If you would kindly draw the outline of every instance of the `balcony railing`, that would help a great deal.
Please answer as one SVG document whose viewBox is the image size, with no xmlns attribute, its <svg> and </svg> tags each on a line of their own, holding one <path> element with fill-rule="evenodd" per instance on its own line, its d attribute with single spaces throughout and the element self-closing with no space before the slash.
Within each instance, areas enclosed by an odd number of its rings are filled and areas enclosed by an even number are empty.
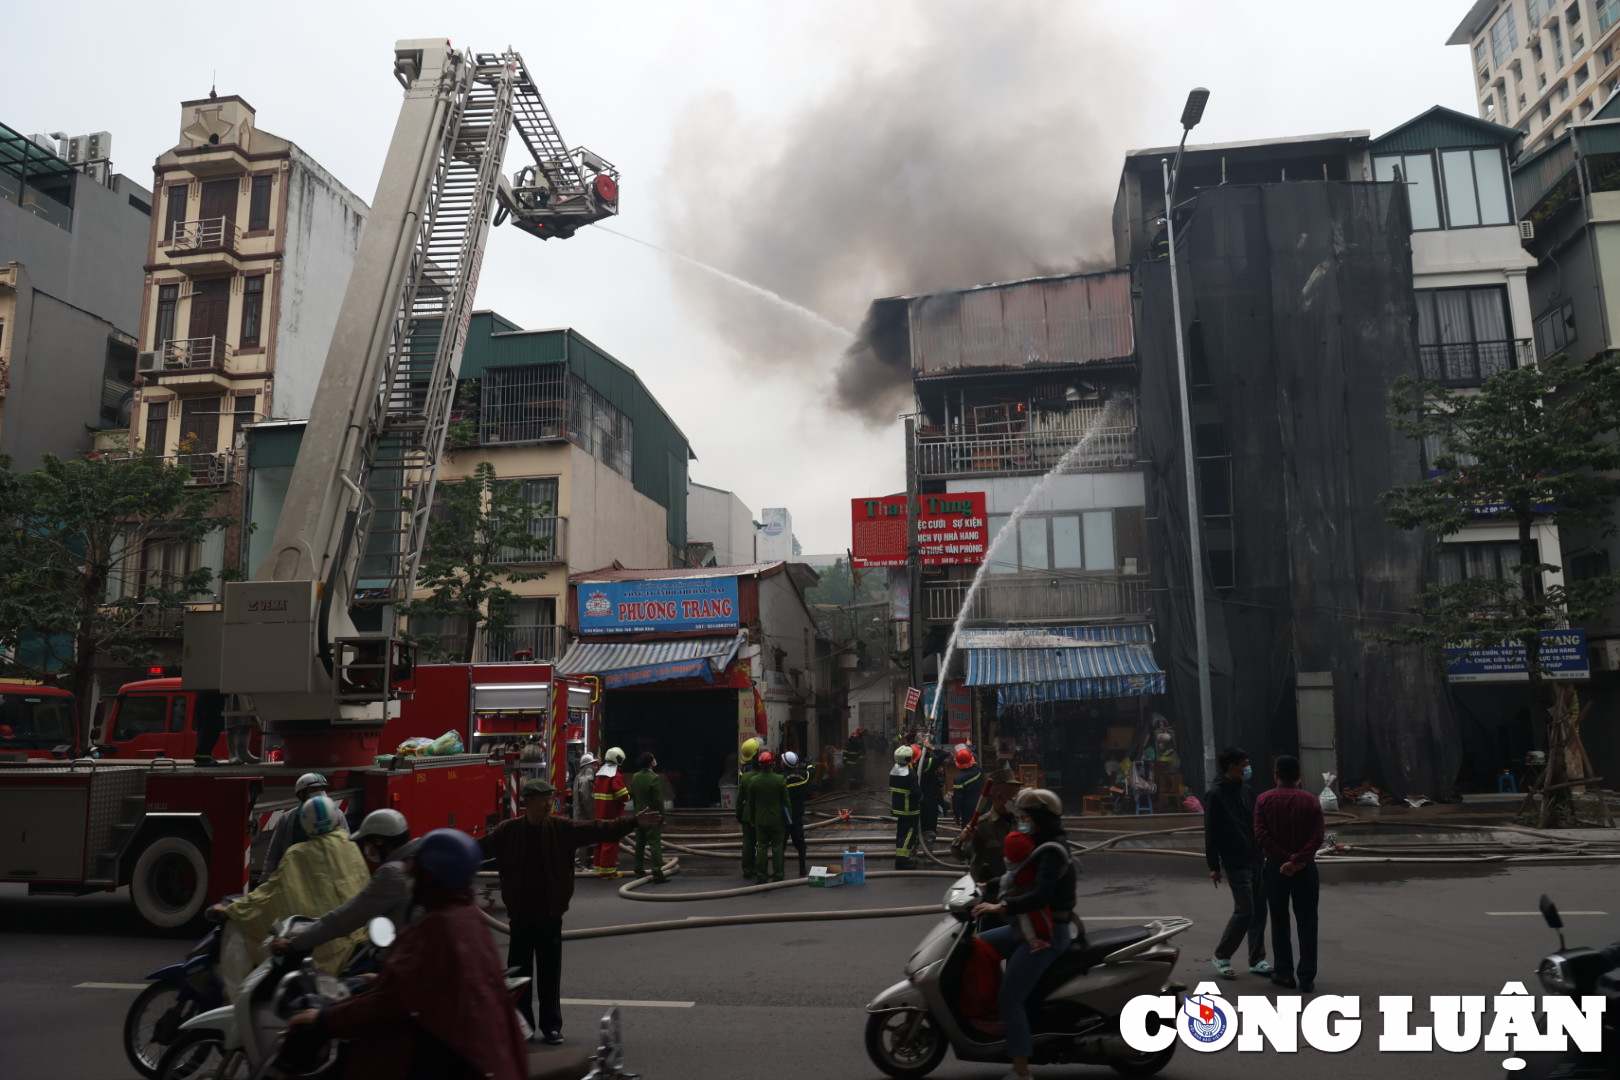
<svg viewBox="0 0 1620 1080">
<path fill-rule="evenodd" d="M 214 336 L 174 339 L 163 342 L 162 357 L 164 370 L 211 368 L 222 366 L 231 351 L 227 344 Z"/>
<path fill-rule="evenodd" d="M 1059 577 L 1026 577 L 988 578 L 979 590 L 967 615 L 969 621 L 1022 622 L 1084 619 L 1148 614 L 1150 610 L 1147 578 L 1110 575 L 1084 575 Z M 925 617 L 932 621 L 954 621 L 960 613 L 971 584 L 968 580 L 926 584 L 924 588 Z"/>
<path fill-rule="evenodd" d="M 171 249 L 178 252 L 223 247 L 235 247 L 241 235 L 240 230 L 227 217 L 216 217 L 174 223 L 169 245 Z"/>
<path fill-rule="evenodd" d="M 554 660 L 560 657 L 567 645 L 566 626 L 541 624 L 537 625 L 509 626 L 502 635 L 488 635 L 481 648 L 483 662 L 509 662 L 522 659 L 530 659 L 539 661 Z M 526 657 L 516 654 L 527 651 Z"/>
<path fill-rule="evenodd" d="M 542 517 L 530 519 L 528 523 L 528 534 L 536 543 L 526 551 L 516 548 L 503 548 L 495 561 L 500 564 L 548 564 L 565 563 L 567 559 L 567 519 L 562 517 Z"/>
<path fill-rule="evenodd" d="M 921 475 L 944 476 L 967 474 L 988 475 L 1050 470 L 1087 436 L 1087 431 L 1058 429 L 1008 434 L 919 435 L 918 442 L 918 468 Z M 1138 428 L 1134 425 L 1102 428 L 1091 432 L 1089 441 L 1071 457 L 1068 466 L 1072 470 L 1128 467 L 1134 465 L 1140 457 Z"/>
<path fill-rule="evenodd" d="M 1507 370 L 1532 364 L 1535 360 L 1533 345 L 1529 339 L 1518 339 L 1467 343 L 1419 345 L 1420 362 L 1423 378 L 1443 385 L 1461 387 L 1478 386 L 1486 379 Z"/>
<path fill-rule="evenodd" d="M 232 451 L 212 453 L 202 452 L 177 454 L 163 457 L 164 463 L 184 467 L 191 475 L 187 483 L 192 486 L 221 486 L 231 483 L 235 478 L 235 455 Z"/>
</svg>

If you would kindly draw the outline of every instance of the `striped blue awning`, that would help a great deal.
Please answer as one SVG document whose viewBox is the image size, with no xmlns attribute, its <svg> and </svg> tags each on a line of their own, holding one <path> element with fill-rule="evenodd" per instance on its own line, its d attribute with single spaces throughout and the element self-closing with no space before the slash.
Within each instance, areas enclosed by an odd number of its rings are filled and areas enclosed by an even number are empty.
<svg viewBox="0 0 1620 1080">
<path fill-rule="evenodd" d="M 1011 704 L 1130 697 L 1163 693 L 1165 680 L 1148 644 L 1152 639 L 1151 628 L 1144 625 L 1110 627 L 1067 627 L 1018 630 L 963 630 L 958 643 L 966 650 L 968 686 L 997 686 L 998 713 Z"/>
<path fill-rule="evenodd" d="M 688 638 L 663 641 L 633 642 L 581 640 L 572 645 L 553 668 L 558 675 L 594 674 L 602 678 L 604 687 L 615 688 L 643 683 L 693 677 L 707 678 L 723 671 L 735 657 L 746 636 L 743 632 L 723 637 Z"/>
</svg>

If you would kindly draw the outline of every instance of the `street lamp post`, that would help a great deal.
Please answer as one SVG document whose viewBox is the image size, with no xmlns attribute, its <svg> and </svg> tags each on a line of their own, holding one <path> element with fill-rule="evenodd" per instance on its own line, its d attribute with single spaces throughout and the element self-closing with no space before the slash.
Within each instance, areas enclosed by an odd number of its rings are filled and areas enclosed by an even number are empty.
<svg viewBox="0 0 1620 1080">
<path fill-rule="evenodd" d="M 1200 120 L 1209 96 L 1208 89 L 1200 87 L 1190 91 L 1181 118 L 1183 133 L 1172 165 L 1168 160 L 1161 160 L 1165 193 L 1165 220 L 1177 360 L 1188 523 L 1203 761 L 1203 779 L 1206 787 L 1214 783 L 1216 758 L 1208 637 L 1204 585 L 1202 526 L 1197 490 L 1197 474 L 1190 406 L 1189 374 L 1183 333 L 1176 256 L 1174 195 L 1187 136 Z"/>
</svg>

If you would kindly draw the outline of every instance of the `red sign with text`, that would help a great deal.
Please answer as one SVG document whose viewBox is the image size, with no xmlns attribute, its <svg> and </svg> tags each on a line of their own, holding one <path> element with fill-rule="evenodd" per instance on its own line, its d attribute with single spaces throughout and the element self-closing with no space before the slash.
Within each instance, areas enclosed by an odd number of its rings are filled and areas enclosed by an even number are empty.
<svg viewBox="0 0 1620 1080">
<path fill-rule="evenodd" d="M 921 566 L 935 566 L 981 563 L 989 544 L 984 492 L 920 495 L 917 534 Z M 899 567 L 907 564 L 906 498 L 905 494 L 852 500 L 852 556 L 855 567 Z"/>
</svg>

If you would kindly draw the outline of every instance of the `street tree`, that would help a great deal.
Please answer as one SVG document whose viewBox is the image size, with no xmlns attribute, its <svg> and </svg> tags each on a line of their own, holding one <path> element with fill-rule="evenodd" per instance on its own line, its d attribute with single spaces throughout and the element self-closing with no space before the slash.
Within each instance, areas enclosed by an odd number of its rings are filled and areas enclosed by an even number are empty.
<svg viewBox="0 0 1620 1080">
<path fill-rule="evenodd" d="M 1445 648 L 1519 645 L 1524 650 L 1533 716 L 1546 727 L 1548 762 L 1534 789 L 1542 791 L 1541 823 L 1567 819 L 1570 790 L 1590 775 L 1570 694 L 1551 691 L 1541 660 L 1541 633 L 1589 618 L 1620 590 L 1620 574 L 1610 573 L 1543 587 L 1543 574 L 1562 569 L 1543 560 L 1533 530 L 1540 520 L 1612 536 L 1614 504 L 1620 497 L 1620 448 L 1613 437 L 1620 426 L 1620 362 L 1613 354 L 1585 366 L 1560 357 L 1495 374 L 1475 390 L 1453 389 L 1409 377 L 1396 380 L 1390 419 L 1398 430 L 1424 443 L 1426 478 L 1388 490 L 1381 498 L 1389 521 L 1404 529 L 1428 529 L 1440 542 L 1455 540 L 1466 525 L 1485 522 L 1514 528 L 1517 558 L 1505 576 L 1469 576 L 1424 587 L 1411 611 L 1419 618 L 1376 636 L 1388 643 L 1427 645 L 1443 664 Z"/>
<path fill-rule="evenodd" d="M 175 626 L 182 605 L 212 595 L 215 571 L 196 565 L 190 554 L 207 535 L 229 527 L 232 519 L 215 515 L 216 493 L 192 486 L 193 472 L 150 454 L 90 454 L 70 461 L 46 454 L 37 470 L 13 472 L 9 459 L 0 458 L 0 579 L 0 675 L 38 679 L 52 673 L 77 699 L 81 717 L 87 717 L 97 663 L 139 667 L 155 660 L 152 628 Z"/>
<path fill-rule="evenodd" d="M 501 481 L 493 464 L 483 460 L 466 479 L 438 484 L 416 584 L 429 595 L 400 606 L 403 615 L 450 620 L 465 628 L 465 638 L 458 648 L 447 648 L 438 636 L 406 632 L 407 639 L 417 643 L 428 661 L 471 663 L 480 629 L 487 638 L 499 638 L 509 627 L 509 604 L 518 597 L 507 586 L 543 578 L 545 573 L 519 569 L 550 550 L 551 537 L 536 529 L 535 522 L 554 513 L 549 505 L 534 506 L 524 499 L 518 481 Z"/>
</svg>

